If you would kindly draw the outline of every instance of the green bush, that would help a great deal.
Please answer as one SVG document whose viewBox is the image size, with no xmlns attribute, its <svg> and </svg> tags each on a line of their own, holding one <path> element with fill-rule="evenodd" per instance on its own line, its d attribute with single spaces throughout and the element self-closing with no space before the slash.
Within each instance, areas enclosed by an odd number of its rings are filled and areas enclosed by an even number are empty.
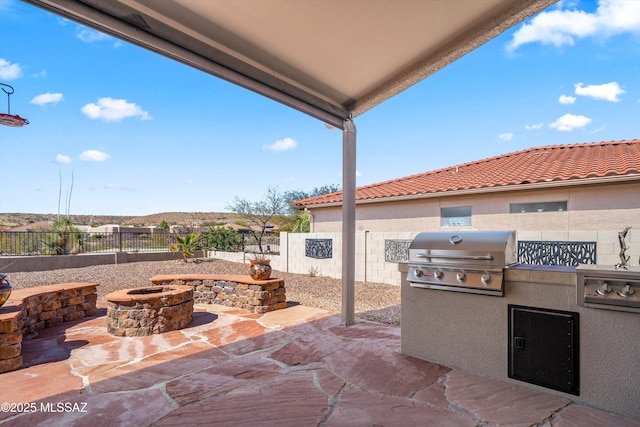
<svg viewBox="0 0 640 427">
<path fill-rule="evenodd" d="M 207 233 L 203 237 L 203 243 L 205 247 L 221 251 L 232 252 L 241 251 L 243 246 L 243 239 L 241 235 L 230 227 L 215 226 L 217 227 L 210 227 Z"/>
</svg>

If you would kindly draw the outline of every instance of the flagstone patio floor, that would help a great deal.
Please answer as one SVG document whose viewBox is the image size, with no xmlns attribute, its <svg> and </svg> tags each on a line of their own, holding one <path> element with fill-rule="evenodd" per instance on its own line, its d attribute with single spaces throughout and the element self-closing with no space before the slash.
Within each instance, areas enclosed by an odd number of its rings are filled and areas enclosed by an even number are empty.
<svg viewBox="0 0 640 427">
<path fill-rule="evenodd" d="M 553 393 L 542 392 L 514 383 L 495 380 L 406 356 L 400 353 L 400 327 L 360 320 L 355 326 L 341 327 L 339 314 L 297 305 L 265 314 L 253 314 L 216 305 L 197 305 L 192 324 L 185 329 L 152 336 L 120 338 L 107 334 L 104 306 L 97 315 L 47 329 L 23 341 L 24 368 L 0 375 L 0 426 L 197 426 L 492 426 L 497 425 L 532 426 L 640 426 L 640 420 L 626 418 L 579 404 Z"/>
</svg>

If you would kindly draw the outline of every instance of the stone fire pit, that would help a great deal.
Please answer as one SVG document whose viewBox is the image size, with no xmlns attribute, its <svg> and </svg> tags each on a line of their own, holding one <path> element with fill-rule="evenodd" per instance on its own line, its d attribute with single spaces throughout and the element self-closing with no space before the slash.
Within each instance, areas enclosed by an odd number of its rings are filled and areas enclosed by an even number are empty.
<svg viewBox="0 0 640 427">
<path fill-rule="evenodd" d="M 117 336 L 143 336 L 161 333 L 184 328 L 191 323 L 193 314 L 193 288 L 189 286 L 171 285 L 173 286 L 155 286 L 133 289 L 125 289 L 110 293 L 104 297 L 108 300 L 107 317 L 108 332 Z"/>
</svg>

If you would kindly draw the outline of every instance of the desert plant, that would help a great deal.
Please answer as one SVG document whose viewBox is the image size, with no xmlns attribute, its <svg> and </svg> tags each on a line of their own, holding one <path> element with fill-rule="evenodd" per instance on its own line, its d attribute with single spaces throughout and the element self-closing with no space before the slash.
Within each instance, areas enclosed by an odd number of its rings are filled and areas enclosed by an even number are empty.
<svg viewBox="0 0 640 427">
<path fill-rule="evenodd" d="M 310 216 L 308 212 L 302 211 L 298 211 L 296 214 L 295 221 L 291 231 L 295 233 L 306 233 L 310 231 Z"/>
<path fill-rule="evenodd" d="M 308 272 L 310 277 L 317 277 L 319 274 L 319 268 L 317 267 L 310 267 Z"/>
<path fill-rule="evenodd" d="M 243 239 L 241 235 L 230 227 L 222 227 L 217 226 L 213 227 L 210 227 L 207 233 L 203 237 L 204 246 L 210 248 L 220 251 L 232 252 L 242 250 L 243 243 Z"/>
<path fill-rule="evenodd" d="M 227 209 L 236 214 L 240 217 L 240 221 L 235 222 L 238 224 L 247 227 L 248 231 L 255 239 L 260 253 L 264 252 L 262 245 L 262 240 L 266 232 L 266 230 L 272 218 L 277 215 L 282 215 L 286 209 L 286 202 L 284 196 L 275 188 L 269 187 L 262 201 L 257 202 L 253 202 L 235 197 L 233 203 L 228 205 Z"/>
<path fill-rule="evenodd" d="M 84 239 L 84 233 L 73 225 L 69 216 L 65 216 L 56 218 L 51 224 L 51 233 L 46 233 L 41 242 L 43 253 L 49 255 L 56 255 L 75 254 L 83 252 L 85 244 Z"/>
<path fill-rule="evenodd" d="M 250 254 L 250 260 L 257 261 L 265 261 L 269 260 L 269 258 L 266 253 L 260 252 L 255 252 Z"/>
<path fill-rule="evenodd" d="M 70 214 L 71 197 L 73 192 L 74 176 L 72 172 L 70 187 L 66 195 L 65 206 L 65 215 L 61 217 L 60 208 L 62 196 L 62 176 L 60 171 L 59 176 L 59 187 L 58 214 L 56 219 L 51 222 L 51 229 L 52 233 L 47 233 L 41 242 L 42 252 L 49 255 L 56 255 L 75 254 L 83 252 L 84 248 L 84 233 L 74 226 L 73 226 Z"/>
<path fill-rule="evenodd" d="M 194 256 L 193 252 L 197 247 L 199 243 L 200 237 L 199 231 L 194 233 L 189 233 L 183 236 L 176 234 L 175 237 L 177 243 L 170 246 L 170 250 L 177 252 L 181 252 L 183 258 L 183 262 L 188 262 L 188 258 L 192 257 Z"/>
</svg>

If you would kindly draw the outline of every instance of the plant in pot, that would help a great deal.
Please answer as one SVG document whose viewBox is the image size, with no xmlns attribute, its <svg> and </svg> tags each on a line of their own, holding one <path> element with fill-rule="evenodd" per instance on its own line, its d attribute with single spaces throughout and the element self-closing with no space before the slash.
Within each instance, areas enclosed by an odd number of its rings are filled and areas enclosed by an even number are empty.
<svg viewBox="0 0 640 427">
<path fill-rule="evenodd" d="M 6 278 L 7 276 L 6 274 L 0 273 L 0 307 L 7 301 L 10 295 L 12 290 L 11 286 Z"/>
<path fill-rule="evenodd" d="M 250 260 L 250 264 L 249 273 L 250 277 L 255 280 L 266 280 L 270 277 L 272 269 L 270 265 L 270 260 L 266 258 L 265 254 L 261 253 L 255 253 Z"/>
</svg>

